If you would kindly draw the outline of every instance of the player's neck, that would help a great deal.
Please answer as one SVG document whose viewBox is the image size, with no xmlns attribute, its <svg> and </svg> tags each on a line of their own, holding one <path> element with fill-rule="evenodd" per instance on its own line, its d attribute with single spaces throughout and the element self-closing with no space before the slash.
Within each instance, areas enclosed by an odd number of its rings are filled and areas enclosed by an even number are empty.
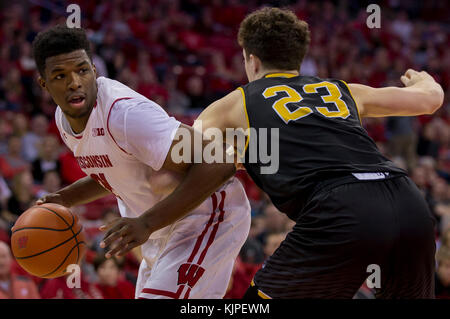
<svg viewBox="0 0 450 319">
<path fill-rule="evenodd" d="M 91 108 L 89 112 L 81 117 L 74 118 L 66 114 L 65 115 L 66 118 L 69 123 L 73 133 L 78 134 L 82 133 L 87 125 L 89 118 L 93 108 Z"/>
<path fill-rule="evenodd" d="M 267 70 L 269 69 L 261 69 L 255 76 L 255 80 L 263 78 L 267 76 L 274 76 L 281 75 L 279 76 L 288 75 L 293 75 L 297 76 L 299 75 L 299 71 L 297 70 L 287 70 L 273 69 Z"/>
</svg>

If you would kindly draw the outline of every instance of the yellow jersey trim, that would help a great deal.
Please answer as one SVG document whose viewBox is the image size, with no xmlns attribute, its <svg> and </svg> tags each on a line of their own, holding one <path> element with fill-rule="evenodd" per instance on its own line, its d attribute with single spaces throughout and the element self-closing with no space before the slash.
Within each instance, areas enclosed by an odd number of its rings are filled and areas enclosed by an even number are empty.
<svg viewBox="0 0 450 319">
<path fill-rule="evenodd" d="M 276 77 L 284 77 L 289 78 L 298 76 L 297 74 L 287 73 L 273 73 L 265 75 L 265 78 Z"/>
<path fill-rule="evenodd" d="M 345 81 L 341 80 L 341 82 L 343 82 L 347 88 L 350 93 L 351 96 L 354 101 L 358 114 L 358 116 L 361 126 L 362 124 L 362 122 L 360 113 L 359 108 L 357 102 L 354 97 L 351 91 L 351 90 L 348 85 Z"/>
<path fill-rule="evenodd" d="M 244 110 L 245 115 L 247 124 L 247 138 L 243 152 L 242 157 L 245 156 L 245 153 L 249 143 L 250 137 L 250 126 L 248 114 L 246 104 L 246 100 L 244 91 L 242 87 L 238 87 L 238 90 L 240 90 L 242 94 Z"/>
<path fill-rule="evenodd" d="M 272 298 L 260 290 L 258 288 L 258 295 L 263 299 L 272 299 Z M 255 284 L 252 278 L 251 285 L 251 286 L 255 286 Z"/>
</svg>

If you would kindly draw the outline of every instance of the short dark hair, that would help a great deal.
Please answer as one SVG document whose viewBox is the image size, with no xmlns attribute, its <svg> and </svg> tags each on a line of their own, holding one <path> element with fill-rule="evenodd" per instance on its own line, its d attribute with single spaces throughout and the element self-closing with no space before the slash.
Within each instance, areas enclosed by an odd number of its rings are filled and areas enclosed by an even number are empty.
<svg viewBox="0 0 450 319">
<path fill-rule="evenodd" d="M 310 40 L 310 31 L 306 22 L 298 19 L 296 15 L 291 11 L 287 9 L 265 7 L 254 12 L 247 16 L 241 23 L 238 34 L 238 44 L 245 49 L 247 57 L 252 54 L 258 57 L 266 68 L 275 68 L 283 70 L 299 70 L 300 66 L 309 46 Z"/>
<path fill-rule="evenodd" d="M 35 38 L 32 45 L 33 50 L 33 54 L 39 73 L 43 76 L 45 72 L 45 62 L 47 58 L 61 54 L 68 53 L 78 50 L 84 49 L 90 59 L 92 59 L 91 54 L 90 43 L 87 38 L 85 30 L 81 28 L 70 28 L 65 25 L 56 25 L 45 31 L 40 32 Z"/>
</svg>

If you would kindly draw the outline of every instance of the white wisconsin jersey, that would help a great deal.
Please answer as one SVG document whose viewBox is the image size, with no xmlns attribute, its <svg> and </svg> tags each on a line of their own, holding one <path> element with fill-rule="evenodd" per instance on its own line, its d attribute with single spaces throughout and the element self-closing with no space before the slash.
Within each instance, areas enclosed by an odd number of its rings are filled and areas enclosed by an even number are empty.
<svg viewBox="0 0 450 319">
<path fill-rule="evenodd" d="M 82 170 L 89 176 L 96 180 L 117 197 L 120 212 L 123 217 L 137 217 L 172 192 L 179 182 L 181 178 L 174 173 L 161 168 L 167 155 L 174 136 L 180 124 L 177 120 L 169 116 L 160 106 L 117 81 L 99 76 L 97 80 L 98 89 L 96 105 L 92 111 L 84 131 L 78 136 L 74 134 L 59 106 L 55 114 L 57 126 L 64 141 L 74 154 Z M 169 231 L 167 227 L 152 234 L 150 238 L 159 238 Z"/>
</svg>

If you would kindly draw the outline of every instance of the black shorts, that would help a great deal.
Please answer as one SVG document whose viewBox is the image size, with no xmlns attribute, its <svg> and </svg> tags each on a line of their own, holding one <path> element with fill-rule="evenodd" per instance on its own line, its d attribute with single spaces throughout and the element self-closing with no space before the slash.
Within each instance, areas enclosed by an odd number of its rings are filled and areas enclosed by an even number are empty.
<svg viewBox="0 0 450 319">
<path fill-rule="evenodd" d="M 434 228 L 435 222 L 421 193 L 416 186 L 408 177 L 403 175 L 382 180 L 361 181 L 352 177 L 352 181 L 337 186 L 331 185 L 315 193 L 299 216 L 293 229 L 275 252 L 255 275 L 253 289 L 263 296 L 274 298 L 352 298 L 366 279 L 376 288 L 378 298 L 434 298 L 435 244 Z"/>
</svg>

